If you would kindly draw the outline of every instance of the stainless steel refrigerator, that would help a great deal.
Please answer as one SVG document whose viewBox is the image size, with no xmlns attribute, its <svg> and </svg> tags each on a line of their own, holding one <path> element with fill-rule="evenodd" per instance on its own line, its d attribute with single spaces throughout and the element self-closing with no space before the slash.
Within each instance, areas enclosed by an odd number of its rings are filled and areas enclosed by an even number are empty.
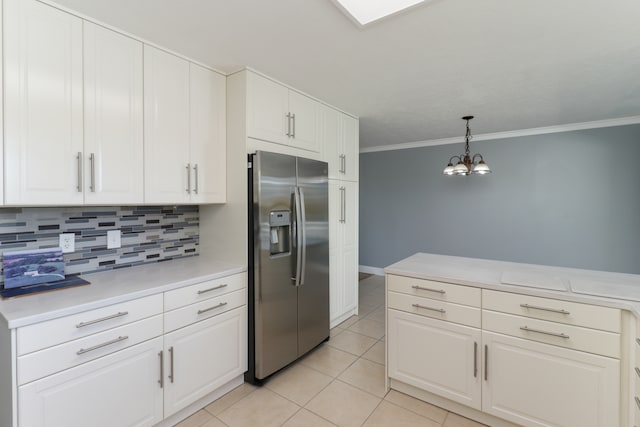
<svg viewBox="0 0 640 427">
<path fill-rule="evenodd" d="M 249 382 L 257 383 L 294 361 L 329 338 L 329 240 L 328 205 L 328 163 L 303 158 L 267 152 L 259 151 L 249 156 L 249 342 L 248 371 L 244 378 Z"/>
</svg>

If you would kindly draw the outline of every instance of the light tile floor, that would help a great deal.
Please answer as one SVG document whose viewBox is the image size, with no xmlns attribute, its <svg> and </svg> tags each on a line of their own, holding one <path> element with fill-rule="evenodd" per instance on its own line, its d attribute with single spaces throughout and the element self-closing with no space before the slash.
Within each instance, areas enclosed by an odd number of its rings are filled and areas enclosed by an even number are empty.
<svg viewBox="0 0 640 427">
<path fill-rule="evenodd" d="M 258 427 L 281 426 L 292 427 L 355 426 L 483 427 L 482 425 L 453 413 L 395 391 L 384 392 L 384 277 L 372 276 L 360 280 L 359 297 L 359 316 L 354 316 L 331 330 L 331 339 L 294 364 L 267 380 L 262 387 L 255 387 L 245 383 L 178 424 L 176 427 Z"/>
</svg>

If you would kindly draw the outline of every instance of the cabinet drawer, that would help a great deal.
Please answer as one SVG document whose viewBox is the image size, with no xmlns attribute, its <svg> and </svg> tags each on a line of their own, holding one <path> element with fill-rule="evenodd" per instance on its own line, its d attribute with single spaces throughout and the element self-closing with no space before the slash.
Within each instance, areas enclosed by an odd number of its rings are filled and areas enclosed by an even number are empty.
<svg viewBox="0 0 640 427">
<path fill-rule="evenodd" d="M 223 295 L 168 312 L 164 314 L 164 321 L 165 333 L 181 328 L 188 325 L 233 309 L 241 306 L 247 304 L 247 290 L 246 288 Z"/>
<path fill-rule="evenodd" d="M 203 282 L 182 288 L 166 292 L 164 296 L 164 307 L 165 311 L 173 310 L 191 304 L 202 301 L 246 287 L 246 275 L 244 273 Z"/>
<path fill-rule="evenodd" d="M 161 335 L 163 331 L 163 320 L 161 314 L 152 317 L 115 328 L 59 345 L 18 357 L 18 367 L 17 372 L 19 386 L 35 380 L 106 355 Z"/>
<path fill-rule="evenodd" d="M 524 295 L 490 290 L 482 290 L 483 309 L 501 312 L 550 321 L 619 333 L 621 329 L 621 311 L 617 309 L 592 305 Z"/>
<path fill-rule="evenodd" d="M 155 315 L 162 313 L 162 295 L 158 294 L 88 311 L 18 328 L 17 333 L 17 354 L 21 355 L 80 338 Z"/>
<path fill-rule="evenodd" d="M 475 307 L 480 307 L 481 299 L 481 290 L 478 288 L 428 280 L 402 276 L 388 275 L 387 280 L 388 291 L 392 291 L 459 304 L 467 305 Z"/>
<path fill-rule="evenodd" d="M 482 315 L 483 330 L 490 331 L 526 339 L 614 358 L 620 358 L 620 335 L 615 333 L 591 329 L 570 325 L 496 312 L 483 310 Z M 528 332 L 522 328 L 529 328 Z"/>
<path fill-rule="evenodd" d="M 477 308 L 419 297 L 395 292 L 388 292 L 388 307 L 394 309 L 456 323 L 474 327 L 480 328 L 481 324 L 481 310 Z"/>
</svg>

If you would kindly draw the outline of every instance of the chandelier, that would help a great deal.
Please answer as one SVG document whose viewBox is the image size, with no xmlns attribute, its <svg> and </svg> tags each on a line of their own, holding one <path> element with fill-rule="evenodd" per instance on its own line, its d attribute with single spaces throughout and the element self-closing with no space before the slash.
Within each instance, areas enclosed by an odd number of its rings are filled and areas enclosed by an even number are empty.
<svg viewBox="0 0 640 427">
<path fill-rule="evenodd" d="M 461 175 L 466 176 L 472 174 L 484 175 L 492 172 L 489 166 L 485 163 L 481 154 L 470 155 L 469 142 L 472 138 L 469 123 L 475 116 L 466 116 L 461 118 L 466 121 L 465 150 L 464 155 L 450 157 L 448 165 L 444 168 L 443 175 Z M 452 164 L 455 159 L 457 162 L 455 166 Z"/>
</svg>

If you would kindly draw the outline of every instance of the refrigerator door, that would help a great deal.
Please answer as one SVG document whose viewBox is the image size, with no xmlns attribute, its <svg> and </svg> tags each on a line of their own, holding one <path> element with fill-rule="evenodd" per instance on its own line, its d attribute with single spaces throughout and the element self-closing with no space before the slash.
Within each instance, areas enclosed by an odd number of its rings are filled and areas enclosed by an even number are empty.
<svg viewBox="0 0 640 427">
<path fill-rule="evenodd" d="M 302 232 L 303 249 L 302 254 L 302 265 L 300 283 L 298 290 L 298 352 L 300 356 L 312 349 L 329 337 L 329 232 L 328 209 L 328 168 L 327 163 L 301 158 L 297 158 L 298 190 L 301 202 Z"/>
<path fill-rule="evenodd" d="M 297 291 L 295 280 L 297 258 L 295 209 L 292 205 L 296 191 L 296 157 L 264 152 L 258 152 L 254 157 L 253 189 L 254 247 L 254 292 L 252 296 L 255 313 L 254 325 L 255 331 L 255 378 L 262 379 L 290 363 L 298 357 L 297 322 Z M 291 222 L 288 227 L 281 220 L 287 216 L 287 211 Z M 290 241 L 284 246 L 280 240 L 288 237 Z"/>
</svg>

